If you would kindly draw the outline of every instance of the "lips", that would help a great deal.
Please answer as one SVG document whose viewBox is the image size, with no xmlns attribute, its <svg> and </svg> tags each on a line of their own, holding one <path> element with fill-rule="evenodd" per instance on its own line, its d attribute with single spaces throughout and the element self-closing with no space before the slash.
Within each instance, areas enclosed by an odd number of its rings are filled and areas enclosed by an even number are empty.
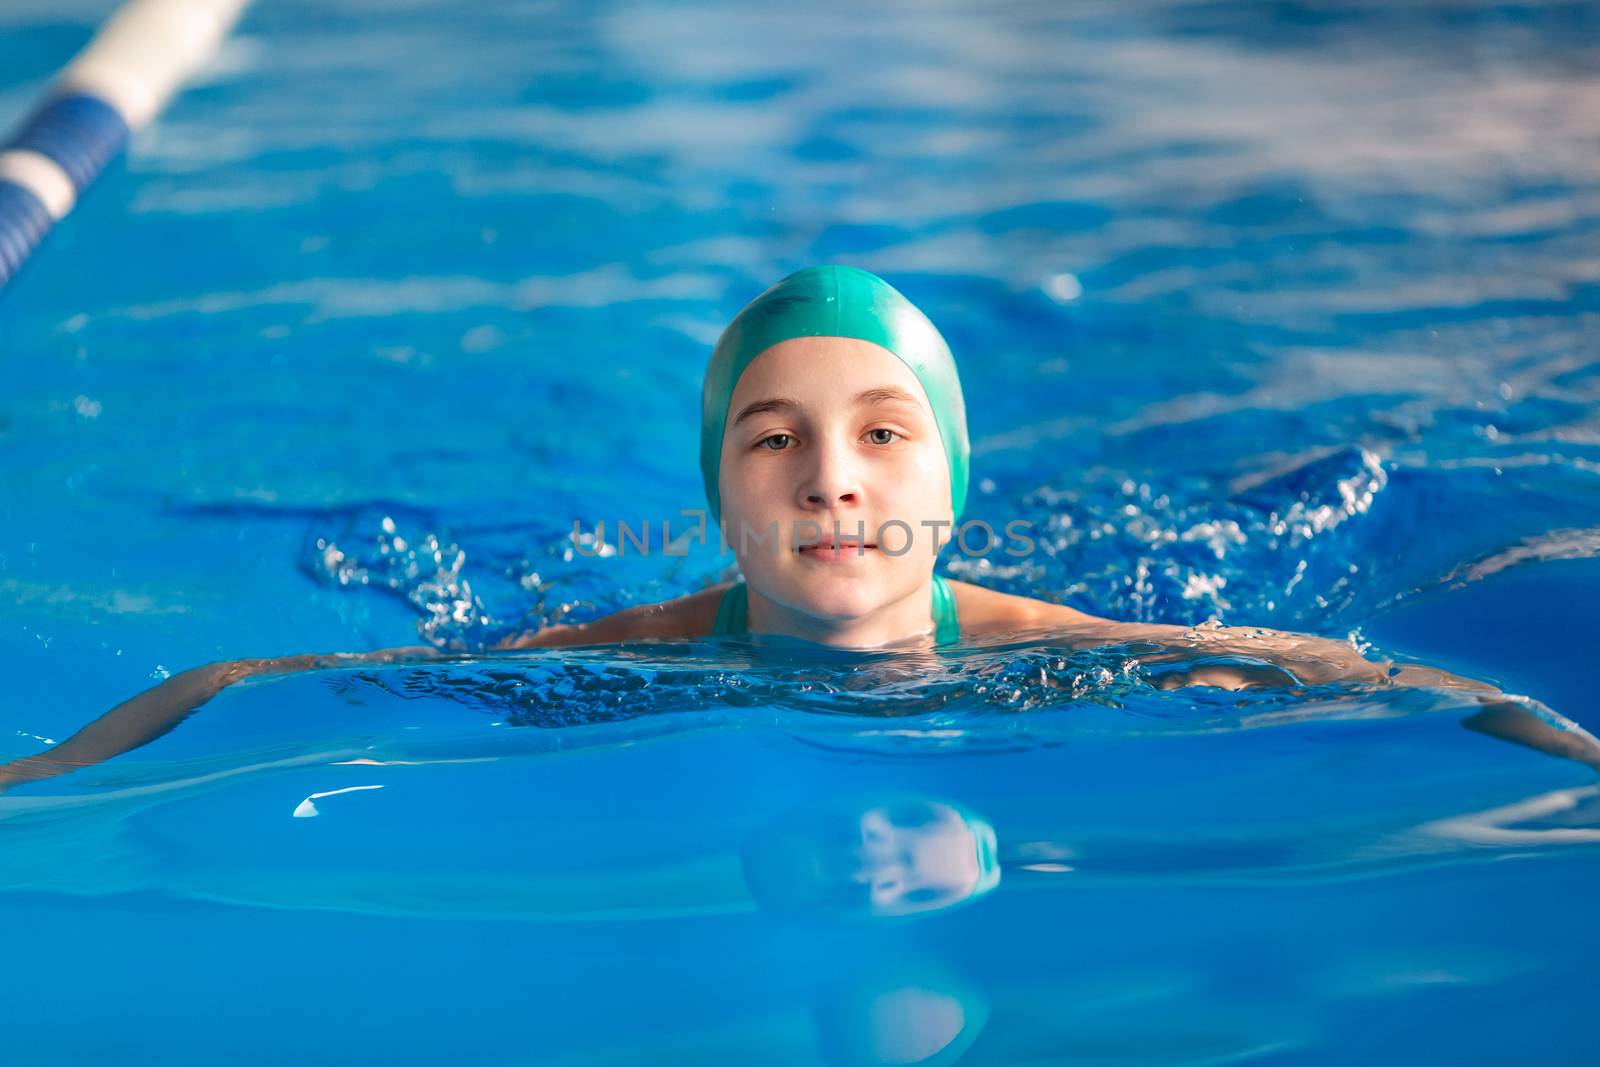
<svg viewBox="0 0 1600 1067">
<path fill-rule="evenodd" d="M 797 547 L 797 553 L 803 557 L 820 560 L 837 561 L 864 557 L 866 553 L 878 549 L 875 544 L 849 539 L 841 539 L 836 541 L 831 537 Z"/>
</svg>

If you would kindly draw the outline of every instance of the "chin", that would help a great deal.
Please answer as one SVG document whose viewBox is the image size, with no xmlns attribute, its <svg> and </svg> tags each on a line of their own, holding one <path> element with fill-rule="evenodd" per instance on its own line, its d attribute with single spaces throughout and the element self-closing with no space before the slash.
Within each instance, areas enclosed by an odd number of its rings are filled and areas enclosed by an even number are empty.
<svg viewBox="0 0 1600 1067">
<path fill-rule="evenodd" d="M 794 596 L 790 602 L 794 608 L 819 618 L 837 621 L 845 621 L 860 618 L 882 606 L 884 598 L 874 586 L 861 582 L 811 582 L 793 590 Z"/>
</svg>

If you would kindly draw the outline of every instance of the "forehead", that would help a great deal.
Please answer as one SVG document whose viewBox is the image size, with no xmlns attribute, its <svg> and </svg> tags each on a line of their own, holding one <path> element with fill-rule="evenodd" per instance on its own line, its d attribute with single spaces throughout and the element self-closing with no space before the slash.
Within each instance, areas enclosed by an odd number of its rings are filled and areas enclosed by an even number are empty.
<svg viewBox="0 0 1600 1067">
<path fill-rule="evenodd" d="M 929 407 L 925 392 L 918 378 L 904 362 L 882 346 L 855 338 L 833 337 L 803 337 L 783 341 L 763 351 L 744 369 L 732 394 L 731 408 L 776 394 L 820 405 L 832 402 L 845 403 L 865 388 L 896 385 L 913 395 L 925 409 Z"/>
</svg>

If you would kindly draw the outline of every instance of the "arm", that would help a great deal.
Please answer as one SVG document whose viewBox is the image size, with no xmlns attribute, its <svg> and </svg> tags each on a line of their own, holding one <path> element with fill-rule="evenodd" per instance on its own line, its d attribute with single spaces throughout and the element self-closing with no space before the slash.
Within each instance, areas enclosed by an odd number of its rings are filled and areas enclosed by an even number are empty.
<svg viewBox="0 0 1600 1067">
<path fill-rule="evenodd" d="M 115 707 L 65 741 L 43 752 L 0 766 L 0 793 L 16 784 L 48 778 L 103 761 L 154 741 L 171 730 L 227 686 L 248 677 L 436 657 L 438 653 L 430 647 L 403 647 L 356 654 L 305 655 L 272 659 L 252 659 L 212 664 L 183 672 Z M 660 604 L 639 605 L 586 624 L 553 626 L 501 640 L 496 649 L 518 649 L 620 642 L 643 638 L 697 636 L 709 631 L 723 585 Z"/>
<path fill-rule="evenodd" d="M 492 646 L 498 650 L 511 650 L 531 648 L 560 647 L 623 641 L 630 639 L 630 629 L 618 617 L 619 613 L 584 624 L 552 624 L 535 631 L 527 631 L 506 637 Z"/>
<path fill-rule="evenodd" d="M 98 763 L 149 743 L 172 730 L 224 688 L 247 677 L 290 673 L 361 664 L 389 662 L 402 658 L 430 658 L 438 654 L 433 648 L 392 648 L 364 654 L 305 655 L 272 659 L 251 659 L 211 664 L 182 672 L 116 706 L 66 740 L 41 753 L 0 766 L 0 792 L 17 784 L 45 779 Z"/>
<path fill-rule="evenodd" d="M 1170 689 L 1190 685 L 1204 685 L 1233 690 L 1249 688 L 1339 683 L 1394 684 L 1390 663 L 1367 661 L 1350 643 L 1320 637 L 1254 627 L 1187 627 L 1171 625 L 1113 623 L 1115 636 L 1121 641 L 1149 647 L 1137 653 L 1141 663 L 1182 665 L 1207 656 L 1242 657 L 1256 663 L 1196 663 L 1186 669 L 1159 672 L 1154 682 L 1159 688 Z M 1441 684 L 1421 681 L 1410 684 Z"/>
<path fill-rule="evenodd" d="M 1432 667 L 1368 661 L 1350 645 L 1338 641 L 1276 631 L 1240 628 L 1240 636 L 1226 630 L 1194 631 L 1175 626 L 1139 627 L 1135 640 L 1155 640 L 1169 650 L 1176 645 L 1185 651 L 1161 651 L 1140 660 L 1166 663 L 1200 651 L 1245 656 L 1264 661 L 1267 665 L 1204 664 L 1194 669 L 1166 674 L 1156 682 L 1160 688 L 1169 689 L 1189 685 L 1211 685 L 1231 690 L 1335 682 L 1466 690 L 1483 708 L 1462 721 L 1463 727 L 1600 769 L 1600 741 L 1580 726 L 1552 713 L 1542 714 L 1522 698 L 1513 698 L 1493 686 Z M 1204 634 L 1197 643 L 1187 639 L 1193 634 Z"/>
<path fill-rule="evenodd" d="M 704 590 L 662 602 L 636 605 L 586 623 L 550 625 L 536 631 L 529 631 L 507 637 L 493 646 L 500 650 L 617 643 L 642 640 L 704 637 L 711 631 L 721 597 L 730 583 L 723 583 Z"/>
</svg>

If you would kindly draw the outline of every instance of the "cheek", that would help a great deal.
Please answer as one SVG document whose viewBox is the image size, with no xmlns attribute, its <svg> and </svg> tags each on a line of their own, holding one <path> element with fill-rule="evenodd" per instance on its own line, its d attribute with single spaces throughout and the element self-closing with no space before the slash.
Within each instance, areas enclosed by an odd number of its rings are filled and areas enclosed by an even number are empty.
<svg viewBox="0 0 1600 1067">
<path fill-rule="evenodd" d="M 933 453 L 921 449 L 916 454 L 908 454 L 904 462 L 885 472 L 883 483 L 898 506 L 920 517 L 935 517 L 950 513 L 948 470 L 943 452 Z"/>
<path fill-rule="evenodd" d="M 720 462 L 719 473 L 719 490 L 722 502 L 722 507 L 725 512 L 742 502 L 750 493 L 749 479 L 746 466 L 737 462 L 736 450 L 729 444 L 725 442 Z"/>
<path fill-rule="evenodd" d="M 724 512 L 747 515 L 764 510 L 769 504 L 774 492 L 770 471 L 766 472 L 756 469 L 759 465 L 748 464 L 725 469 L 720 480 Z"/>
</svg>

